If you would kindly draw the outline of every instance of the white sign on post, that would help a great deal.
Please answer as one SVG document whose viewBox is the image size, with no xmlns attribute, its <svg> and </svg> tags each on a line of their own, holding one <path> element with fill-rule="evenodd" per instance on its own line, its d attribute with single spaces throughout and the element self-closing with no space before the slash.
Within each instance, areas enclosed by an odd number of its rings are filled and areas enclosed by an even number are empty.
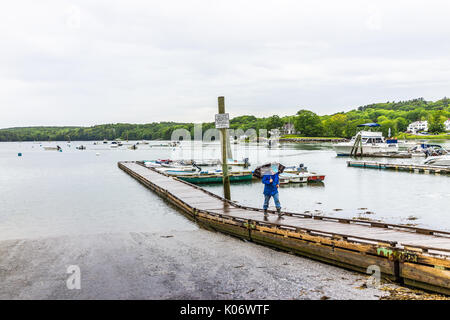
<svg viewBox="0 0 450 320">
<path fill-rule="evenodd" d="M 216 114 L 215 117 L 215 125 L 216 129 L 225 129 L 229 128 L 229 114 L 227 113 L 223 113 L 225 114 Z"/>
</svg>

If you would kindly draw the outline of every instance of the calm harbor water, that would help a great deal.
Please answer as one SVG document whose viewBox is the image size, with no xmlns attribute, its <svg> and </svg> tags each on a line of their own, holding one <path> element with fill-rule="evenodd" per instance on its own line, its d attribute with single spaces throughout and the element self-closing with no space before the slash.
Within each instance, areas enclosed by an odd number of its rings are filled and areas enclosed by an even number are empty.
<svg viewBox="0 0 450 320">
<path fill-rule="evenodd" d="M 125 232 L 154 232 L 176 230 L 195 230 L 197 226 L 181 215 L 172 207 L 117 168 L 117 161 L 126 160 L 189 158 L 193 153 L 196 158 L 216 158 L 220 155 L 218 145 L 195 143 L 195 148 L 188 142 L 183 143 L 181 148 L 153 147 L 140 144 L 137 150 L 130 150 L 125 146 L 115 149 L 103 144 L 95 145 L 91 142 L 74 142 L 69 145 L 65 142 L 41 143 L 0 143 L 0 240 L 59 236 L 59 235 Z M 270 161 L 278 161 L 288 166 L 304 163 L 310 170 L 327 175 L 324 183 L 288 185 L 280 187 L 280 198 L 283 208 L 293 211 L 351 218 L 366 218 L 450 230 L 450 177 L 346 167 L 347 158 L 336 157 L 331 145 L 284 144 L 279 148 L 269 149 L 264 145 L 233 145 L 234 159 L 249 157 L 252 166 Z M 263 185 L 259 182 L 232 184 L 232 199 L 253 206 L 261 206 Z M 41 145 L 58 145 L 63 148 L 63 152 L 45 151 Z M 222 185 L 205 185 L 206 189 L 222 195 Z M 420 163 L 423 159 L 390 159 L 399 162 L 415 161 Z M 75 146 L 86 145 L 88 150 L 76 150 Z M 446 141 L 445 146 L 449 148 L 450 144 Z M 20 151 L 24 156 L 18 157 Z"/>
</svg>

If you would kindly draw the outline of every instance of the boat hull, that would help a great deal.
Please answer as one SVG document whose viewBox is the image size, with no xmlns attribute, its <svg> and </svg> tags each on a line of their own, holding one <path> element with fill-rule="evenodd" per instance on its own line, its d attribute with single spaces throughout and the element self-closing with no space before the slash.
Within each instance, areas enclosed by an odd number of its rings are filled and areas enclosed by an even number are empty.
<svg viewBox="0 0 450 320">
<path fill-rule="evenodd" d="M 428 165 L 444 167 L 450 167 L 450 156 L 438 156 L 436 157 L 431 157 L 427 159 L 424 163 L 424 164 Z"/>
<path fill-rule="evenodd" d="M 215 175 L 211 176 L 178 176 L 177 178 L 194 184 L 211 183 L 222 183 L 223 179 L 224 178 L 220 175 Z M 249 174 L 245 175 L 231 175 L 229 178 L 231 183 L 232 182 L 251 181 L 252 179 L 252 174 Z"/>
<path fill-rule="evenodd" d="M 372 154 L 387 153 L 394 153 L 398 152 L 398 146 L 394 145 L 390 145 L 390 146 L 386 144 L 387 145 L 364 145 L 362 146 L 363 154 L 368 155 Z M 354 146 L 353 144 L 344 143 L 342 144 L 338 144 L 333 146 L 333 147 L 335 151 L 338 156 L 346 156 L 350 155 L 351 151 Z M 358 149 L 358 154 L 361 154 L 360 149 Z"/>
</svg>

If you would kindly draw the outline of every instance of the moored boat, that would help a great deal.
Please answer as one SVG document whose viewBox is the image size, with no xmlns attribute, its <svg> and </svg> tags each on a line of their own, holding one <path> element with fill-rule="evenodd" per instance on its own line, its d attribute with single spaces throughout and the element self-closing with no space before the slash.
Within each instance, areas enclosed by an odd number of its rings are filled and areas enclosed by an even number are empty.
<svg viewBox="0 0 450 320">
<path fill-rule="evenodd" d="M 298 167 L 292 166 L 294 167 L 288 167 L 287 166 L 284 172 L 290 174 L 294 174 L 301 178 L 301 182 L 312 182 L 317 181 L 321 182 L 325 180 L 325 175 L 323 174 L 319 174 L 315 172 L 309 172 L 307 168 L 302 164 L 301 163 Z"/>
<path fill-rule="evenodd" d="M 450 155 L 446 154 L 448 155 L 437 156 L 433 156 L 425 160 L 424 164 L 426 165 L 435 166 L 450 167 Z"/>
<path fill-rule="evenodd" d="M 214 174 L 207 173 L 205 174 L 200 173 L 194 174 L 188 175 L 190 174 L 182 174 L 176 175 L 176 177 L 187 182 L 196 184 L 207 183 L 223 183 L 223 174 L 218 172 Z M 235 173 L 230 173 L 229 178 L 230 182 L 251 181 L 253 177 L 251 172 L 237 172 Z"/>
<path fill-rule="evenodd" d="M 440 145 L 434 144 L 429 144 L 423 143 L 421 144 L 416 146 L 408 150 L 408 151 L 411 155 L 416 157 L 417 156 L 427 157 L 432 156 L 439 156 L 444 155 L 448 153 L 449 152 Z"/>
<path fill-rule="evenodd" d="M 343 142 L 335 144 L 333 147 L 338 156 L 347 156 L 352 155 L 357 156 L 396 153 L 398 152 L 398 140 L 390 138 L 386 140 L 383 136 L 382 132 L 376 131 L 368 131 L 362 130 L 355 135 L 349 142 Z M 356 126 L 359 127 L 364 127 L 369 128 L 380 127 L 380 125 L 376 123 L 366 123 Z"/>
<path fill-rule="evenodd" d="M 249 159 L 247 158 L 242 159 L 244 160 L 239 160 L 229 159 L 227 160 L 227 164 L 230 166 L 241 166 L 246 167 L 250 166 Z"/>
<path fill-rule="evenodd" d="M 398 145 L 396 140 L 392 139 L 386 141 L 383 136 L 381 132 L 364 131 L 360 131 L 357 135 L 352 138 L 350 142 L 343 142 L 335 144 L 333 147 L 335 151 L 338 156 L 349 156 L 354 148 L 362 147 L 362 154 L 366 155 L 388 153 L 393 153 L 398 152 Z M 356 140 L 358 137 L 360 135 L 361 144 L 359 146 Z M 360 155 L 361 151 L 360 149 L 355 155 Z"/>
<path fill-rule="evenodd" d="M 56 146 L 43 146 L 44 150 L 49 151 L 62 151 L 62 148 L 58 145 Z"/>
<path fill-rule="evenodd" d="M 285 173 L 280 174 L 279 176 L 280 182 L 281 184 L 290 183 L 306 183 L 308 180 L 306 176 L 302 176 L 294 173 L 283 172 Z"/>
</svg>

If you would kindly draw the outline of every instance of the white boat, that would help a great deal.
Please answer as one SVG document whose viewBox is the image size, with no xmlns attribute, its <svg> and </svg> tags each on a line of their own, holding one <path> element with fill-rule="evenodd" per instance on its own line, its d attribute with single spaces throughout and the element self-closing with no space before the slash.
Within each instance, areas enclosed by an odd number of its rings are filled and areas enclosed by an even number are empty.
<svg viewBox="0 0 450 320">
<path fill-rule="evenodd" d="M 291 173 L 282 173 L 279 175 L 280 183 L 305 183 L 308 181 L 307 176 Z"/>
<path fill-rule="evenodd" d="M 60 146 L 43 146 L 44 149 L 48 151 L 58 151 L 62 150 Z"/>
<path fill-rule="evenodd" d="M 241 160 L 227 159 L 227 162 L 229 166 L 241 166 L 246 167 L 250 166 L 249 159 L 247 158 L 243 158 L 245 159 Z"/>
<path fill-rule="evenodd" d="M 381 132 L 364 131 L 360 131 L 356 136 L 352 138 L 350 142 L 344 142 L 335 144 L 333 147 L 336 152 L 338 156 L 345 156 L 350 155 L 351 151 L 355 145 L 356 140 L 359 134 L 361 137 L 361 141 L 363 154 L 367 155 L 381 153 L 393 153 L 398 152 L 398 147 L 397 140 L 385 140 Z M 358 154 L 360 154 L 360 148 L 358 148 Z"/>
<path fill-rule="evenodd" d="M 425 165 L 437 166 L 450 167 L 450 155 L 446 154 L 448 155 L 436 156 L 430 157 L 426 160 L 424 162 Z"/>
<path fill-rule="evenodd" d="M 174 166 L 166 167 L 162 166 L 160 167 L 155 167 L 156 170 L 163 172 L 193 172 L 198 171 L 198 169 L 194 167 L 190 166 Z"/>
<path fill-rule="evenodd" d="M 150 147 L 177 147 L 181 146 L 181 145 L 180 141 L 171 141 L 173 142 L 166 143 L 154 144 L 148 146 Z"/>
<path fill-rule="evenodd" d="M 325 175 L 323 174 L 318 174 L 314 172 L 309 172 L 307 168 L 302 164 L 301 164 L 297 167 L 294 166 L 290 167 L 286 167 L 282 174 L 291 174 L 297 176 L 299 179 L 298 183 L 299 182 L 317 181 L 321 182 L 325 180 Z"/>
<path fill-rule="evenodd" d="M 418 145 L 413 148 L 409 149 L 408 152 L 413 156 L 419 156 L 426 157 L 435 156 L 440 156 L 444 155 L 448 153 L 448 151 L 440 145 L 435 144 L 431 144 L 421 143 L 423 144 Z"/>
<path fill-rule="evenodd" d="M 283 176 L 281 173 L 279 176 L 279 184 L 288 184 L 290 181 L 290 177 L 285 175 Z"/>
</svg>

